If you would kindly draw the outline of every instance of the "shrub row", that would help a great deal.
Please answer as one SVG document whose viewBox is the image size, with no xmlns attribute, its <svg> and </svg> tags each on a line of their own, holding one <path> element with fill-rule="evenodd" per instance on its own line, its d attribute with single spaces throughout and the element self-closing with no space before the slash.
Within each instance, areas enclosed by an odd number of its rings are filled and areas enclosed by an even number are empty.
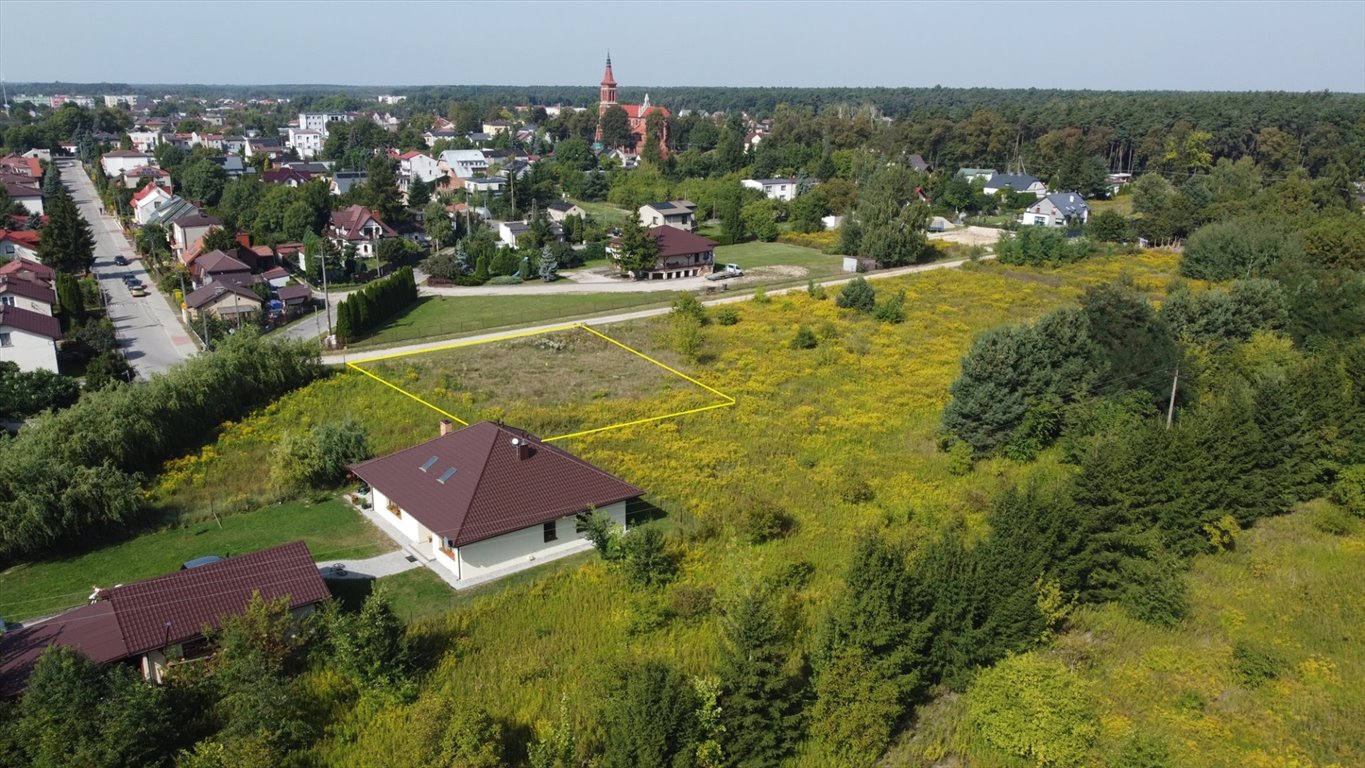
<svg viewBox="0 0 1365 768">
<path fill-rule="evenodd" d="M 404 267 L 385 277 L 370 283 L 350 295 L 338 304 L 338 317 L 335 331 L 338 343 L 344 345 L 370 331 L 417 300 L 418 293 L 412 269 Z"/>
</svg>

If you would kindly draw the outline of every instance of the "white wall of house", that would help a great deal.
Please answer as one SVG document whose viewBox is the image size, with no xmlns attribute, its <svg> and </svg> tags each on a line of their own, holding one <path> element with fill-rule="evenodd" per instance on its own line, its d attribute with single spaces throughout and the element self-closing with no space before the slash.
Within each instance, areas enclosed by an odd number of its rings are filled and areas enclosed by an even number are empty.
<svg viewBox="0 0 1365 768">
<path fill-rule="evenodd" d="M 128 171 L 143 165 L 156 164 L 155 158 L 145 155 L 127 157 L 109 156 L 105 155 L 99 160 L 107 177 L 117 177 Z"/>
<path fill-rule="evenodd" d="M 52 306 L 42 301 L 17 294 L 13 292 L 0 293 L 0 305 L 17 307 L 47 316 L 53 316 Z"/>
<path fill-rule="evenodd" d="M 21 204 L 29 214 L 45 215 L 43 199 L 40 195 L 30 197 L 14 197 L 12 200 Z"/>
<path fill-rule="evenodd" d="M 7 325 L 0 325 L 0 361 L 16 363 L 21 371 L 49 370 L 58 373 L 56 340 Z"/>
<path fill-rule="evenodd" d="M 583 534 L 576 532 L 576 518 L 572 516 L 558 519 L 555 525 L 557 539 L 552 542 L 545 542 L 544 526 L 540 524 L 463 546 L 455 549 L 455 562 L 441 554 L 436 561 L 447 567 L 454 566 L 453 570 L 461 581 L 486 578 L 504 572 L 519 570 L 583 551 L 591 543 Z M 619 502 L 598 510 L 621 526 L 625 527 L 625 502 Z"/>
<path fill-rule="evenodd" d="M 41 262 L 36 250 L 28 247 L 24 244 L 8 240 L 0 242 L 0 264 L 15 258 L 23 258 L 35 262 Z"/>
</svg>

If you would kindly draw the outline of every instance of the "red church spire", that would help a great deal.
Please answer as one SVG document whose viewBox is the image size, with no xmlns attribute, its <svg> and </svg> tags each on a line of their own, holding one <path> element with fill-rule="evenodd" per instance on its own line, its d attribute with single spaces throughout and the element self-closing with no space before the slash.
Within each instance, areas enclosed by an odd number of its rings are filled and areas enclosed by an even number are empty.
<svg viewBox="0 0 1365 768">
<path fill-rule="evenodd" d="M 602 105 L 612 105 L 616 103 L 617 97 L 617 84 L 614 79 L 609 51 L 608 50 L 604 76 L 600 84 L 600 98 L 599 100 Z"/>
</svg>

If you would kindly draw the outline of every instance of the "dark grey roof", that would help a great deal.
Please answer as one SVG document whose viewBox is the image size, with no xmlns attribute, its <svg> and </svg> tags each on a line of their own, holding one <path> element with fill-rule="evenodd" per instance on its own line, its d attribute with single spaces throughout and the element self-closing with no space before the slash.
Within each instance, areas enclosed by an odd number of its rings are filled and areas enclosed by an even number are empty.
<svg viewBox="0 0 1365 768">
<path fill-rule="evenodd" d="M 673 202 L 660 202 L 649 204 L 645 206 L 661 212 L 672 210 L 676 207 Z"/>
<path fill-rule="evenodd" d="M 1036 177 L 1024 174 L 994 174 L 986 181 L 986 186 L 996 189 L 1002 189 L 1007 188 L 1017 191 L 1023 191 L 1033 184 L 1039 181 Z"/>
<path fill-rule="evenodd" d="M 1079 215 L 1088 210 L 1088 205 L 1079 194 L 1072 192 L 1059 192 L 1048 195 L 1044 199 L 1057 207 L 1064 217 L 1071 217 Z"/>
</svg>

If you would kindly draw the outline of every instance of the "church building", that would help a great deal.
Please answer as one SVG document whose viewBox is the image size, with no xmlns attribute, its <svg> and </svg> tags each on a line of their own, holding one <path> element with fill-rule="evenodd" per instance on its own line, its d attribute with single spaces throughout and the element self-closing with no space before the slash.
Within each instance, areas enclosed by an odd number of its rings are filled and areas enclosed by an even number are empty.
<svg viewBox="0 0 1365 768">
<path fill-rule="evenodd" d="M 608 54 L 603 78 L 600 84 L 599 115 L 599 124 L 596 135 L 596 142 L 602 144 L 601 117 L 610 107 L 619 106 L 624 110 L 629 121 L 630 135 L 625 150 L 637 155 L 645 144 L 646 126 L 649 115 L 659 113 L 664 117 L 659 139 L 661 155 L 667 157 L 668 122 L 671 116 L 667 108 L 651 105 L 647 93 L 642 104 L 617 104 L 617 83 L 614 79 L 610 55 Z"/>
</svg>

